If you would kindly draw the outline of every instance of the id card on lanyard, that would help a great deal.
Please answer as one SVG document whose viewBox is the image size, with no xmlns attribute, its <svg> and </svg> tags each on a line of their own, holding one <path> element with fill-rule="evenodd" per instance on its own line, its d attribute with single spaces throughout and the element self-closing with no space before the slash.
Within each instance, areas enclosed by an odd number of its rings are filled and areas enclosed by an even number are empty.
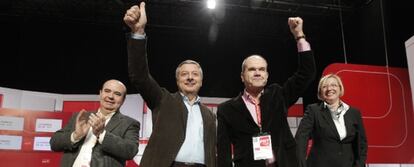
<svg viewBox="0 0 414 167">
<path fill-rule="evenodd" d="M 266 159 L 273 158 L 272 144 L 271 141 L 271 135 L 267 133 L 261 133 L 257 135 L 252 137 L 253 148 L 254 160 L 262 160 Z"/>
</svg>

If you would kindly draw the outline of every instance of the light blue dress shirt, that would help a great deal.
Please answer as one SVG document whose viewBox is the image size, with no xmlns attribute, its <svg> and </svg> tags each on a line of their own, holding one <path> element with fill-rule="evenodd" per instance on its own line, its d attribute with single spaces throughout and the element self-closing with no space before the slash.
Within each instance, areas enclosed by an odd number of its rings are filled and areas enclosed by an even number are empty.
<svg viewBox="0 0 414 167">
<path fill-rule="evenodd" d="M 197 96 L 196 100 L 193 105 L 190 105 L 189 100 L 186 96 L 183 96 L 183 100 L 188 112 L 186 131 L 186 134 L 184 142 L 179 151 L 175 161 L 193 163 L 197 163 L 204 164 L 204 153 L 203 126 L 203 122 L 201 114 L 200 105 L 200 100 L 201 100 L 199 96 Z"/>
</svg>

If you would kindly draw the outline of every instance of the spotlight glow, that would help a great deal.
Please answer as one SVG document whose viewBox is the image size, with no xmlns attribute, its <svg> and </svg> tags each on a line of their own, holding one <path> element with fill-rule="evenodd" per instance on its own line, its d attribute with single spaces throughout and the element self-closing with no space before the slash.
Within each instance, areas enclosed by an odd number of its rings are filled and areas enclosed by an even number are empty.
<svg viewBox="0 0 414 167">
<path fill-rule="evenodd" d="M 215 9 L 216 5 L 216 0 L 207 0 L 207 8 L 211 9 Z"/>
</svg>

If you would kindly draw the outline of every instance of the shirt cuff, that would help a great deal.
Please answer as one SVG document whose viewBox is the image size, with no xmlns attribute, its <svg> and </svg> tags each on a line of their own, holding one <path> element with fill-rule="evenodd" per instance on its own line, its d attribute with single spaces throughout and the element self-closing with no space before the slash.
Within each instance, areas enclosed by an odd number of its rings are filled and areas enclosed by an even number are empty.
<svg viewBox="0 0 414 167">
<path fill-rule="evenodd" d="M 310 45 L 306 40 L 305 38 L 300 38 L 297 42 L 297 44 L 298 52 L 302 52 L 309 51 L 311 50 L 311 46 Z"/>
<path fill-rule="evenodd" d="M 106 133 L 106 130 L 104 130 L 98 137 L 98 141 L 101 145 L 103 141 Z"/>
<path fill-rule="evenodd" d="M 74 132 L 72 132 L 70 138 L 70 139 L 72 143 L 76 143 L 80 141 L 80 138 L 79 140 L 75 140 L 74 136 Z"/>
<path fill-rule="evenodd" d="M 131 33 L 131 38 L 139 40 L 142 40 L 146 38 L 146 34 L 145 33 L 143 34 L 137 34 Z"/>
</svg>

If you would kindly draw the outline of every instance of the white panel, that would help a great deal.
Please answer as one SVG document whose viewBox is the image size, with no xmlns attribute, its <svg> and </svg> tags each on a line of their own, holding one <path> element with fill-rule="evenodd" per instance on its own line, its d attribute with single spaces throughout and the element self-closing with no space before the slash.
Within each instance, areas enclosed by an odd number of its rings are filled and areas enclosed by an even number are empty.
<svg viewBox="0 0 414 167">
<path fill-rule="evenodd" d="M 142 137 L 144 137 L 149 138 L 152 132 L 152 113 L 150 109 L 148 108 L 146 113 L 144 114 L 143 115 L 143 122 L 140 124 L 142 124 L 142 128 L 141 129 L 143 130 Z"/>
<path fill-rule="evenodd" d="M 135 119 L 141 123 L 140 133 L 140 137 L 144 136 L 143 135 L 143 100 L 140 95 L 136 94 L 130 94 L 132 95 L 127 95 L 123 105 L 122 105 L 120 109 L 121 113 L 122 113 L 134 119 Z"/>
<path fill-rule="evenodd" d="M 138 155 L 138 153 L 133 159 L 133 160 L 136 164 L 140 164 L 141 158 L 142 160 L 142 155 Z M 140 146 L 141 146 L 141 145 L 140 144 Z"/>
<path fill-rule="evenodd" d="M 201 103 L 210 104 L 219 104 L 226 101 L 230 99 L 231 98 L 222 98 L 206 97 L 201 97 Z"/>
<path fill-rule="evenodd" d="M 289 126 L 289 127 L 293 128 L 297 127 L 297 121 L 296 117 L 288 117 L 287 119 Z"/>
<path fill-rule="evenodd" d="M 298 128 L 301 121 L 303 118 L 304 117 L 297 117 L 297 124 Z"/>
<path fill-rule="evenodd" d="M 0 151 L 1 149 L 14 150 L 21 150 L 22 142 L 22 136 L 18 136 L 4 135 L 0 135 Z"/>
<path fill-rule="evenodd" d="M 301 97 L 299 97 L 295 104 L 303 104 L 303 98 Z"/>
<path fill-rule="evenodd" d="M 138 147 L 138 152 L 134 158 L 133 157 L 133 161 L 137 164 L 140 164 L 141 159 L 144 151 L 147 145 L 147 143 L 148 139 L 142 139 L 144 140 L 140 140 L 139 149 Z"/>
<path fill-rule="evenodd" d="M 414 95 L 414 36 L 405 42 L 406 52 L 408 67 L 410 81 L 411 89 L 411 93 L 413 97 Z M 412 98 L 413 102 L 413 108 L 414 106 L 414 98 Z"/>
<path fill-rule="evenodd" d="M 131 117 L 141 122 L 142 121 L 143 113 L 143 100 L 140 95 L 136 94 L 130 94 L 132 95 L 127 95 L 123 105 L 122 105 L 120 109 L 122 113 Z"/>
<path fill-rule="evenodd" d="M 297 131 L 297 128 L 290 128 L 292 134 L 294 137 Z"/>
<path fill-rule="evenodd" d="M 59 95 L 60 94 L 55 94 L 45 93 L 35 92 L 23 91 L 23 93 L 21 101 L 21 109 L 31 110 L 44 111 L 54 111 L 55 107 L 55 103 L 56 99 Z"/>
<path fill-rule="evenodd" d="M 0 130 L 8 130 L 23 131 L 24 123 L 24 119 L 23 117 L 7 116 L 0 116 Z"/>
<path fill-rule="evenodd" d="M 56 132 L 58 130 L 62 128 L 62 120 L 60 119 L 36 119 L 36 123 L 35 132 Z"/>
<path fill-rule="evenodd" d="M 51 138 L 52 137 L 34 137 L 34 139 L 33 150 L 38 151 L 51 151 L 50 143 L 49 142 Z"/>
<path fill-rule="evenodd" d="M 401 164 L 401 167 L 414 167 L 414 164 Z"/>
<path fill-rule="evenodd" d="M 21 103 L 22 91 L 20 90 L 5 88 L 0 87 L 0 94 L 3 94 L 3 103 L 2 107 L 5 108 L 20 109 Z"/>
</svg>

